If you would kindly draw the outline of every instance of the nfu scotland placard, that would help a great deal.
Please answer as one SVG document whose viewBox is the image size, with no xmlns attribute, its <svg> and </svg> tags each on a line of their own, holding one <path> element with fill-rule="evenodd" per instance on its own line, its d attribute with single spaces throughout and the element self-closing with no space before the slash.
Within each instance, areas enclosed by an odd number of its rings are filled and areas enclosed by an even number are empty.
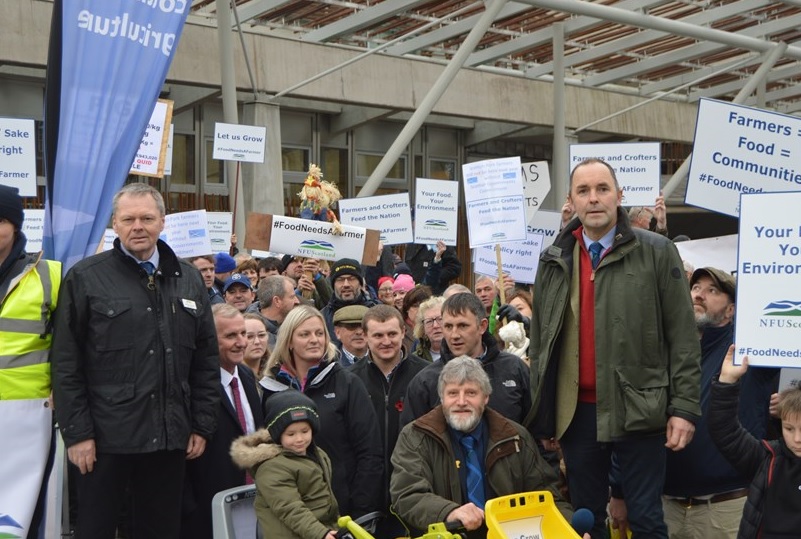
<svg viewBox="0 0 801 539">
<path fill-rule="evenodd" d="M 801 192 L 781 193 L 743 194 L 741 200 L 737 284 L 737 299 L 735 364 L 741 364 L 743 356 L 748 355 L 750 365 L 785 367 L 801 367 L 801 219 L 796 211 L 801 204 Z"/>
<path fill-rule="evenodd" d="M 693 150 L 685 201 L 686 203 L 735 217 L 740 213 L 740 194 L 801 190 L 801 118 L 708 99 L 700 99 Z"/>
</svg>

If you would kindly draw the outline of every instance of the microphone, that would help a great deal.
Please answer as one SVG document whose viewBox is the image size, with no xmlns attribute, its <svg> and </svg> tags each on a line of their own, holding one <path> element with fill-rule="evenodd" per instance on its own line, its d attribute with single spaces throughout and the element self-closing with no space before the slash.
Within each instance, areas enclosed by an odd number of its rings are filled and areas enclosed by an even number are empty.
<svg viewBox="0 0 801 539">
<path fill-rule="evenodd" d="M 581 536 L 586 533 L 590 533 L 595 523 L 595 518 L 593 513 L 589 509 L 583 508 L 578 508 L 574 513 L 571 519 L 571 525 L 577 534 Z"/>
</svg>

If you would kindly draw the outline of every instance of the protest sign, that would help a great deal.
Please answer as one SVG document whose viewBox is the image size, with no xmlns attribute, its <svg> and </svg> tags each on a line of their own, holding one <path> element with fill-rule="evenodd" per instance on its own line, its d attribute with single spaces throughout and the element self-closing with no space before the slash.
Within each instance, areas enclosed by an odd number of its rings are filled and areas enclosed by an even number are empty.
<svg viewBox="0 0 801 539">
<path fill-rule="evenodd" d="M 25 250 L 30 253 L 35 253 L 42 250 L 42 246 L 44 231 L 45 210 L 35 209 L 24 209 L 24 220 L 22 226 L 22 231 L 25 235 L 27 241 Z"/>
<path fill-rule="evenodd" d="M 734 234 L 725 236 L 680 242 L 675 244 L 683 261 L 687 261 L 692 264 L 694 268 L 713 267 L 732 273 L 736 272 L 737 264 L 738 235 Z"/>
<path fill-rule="evenodd" d="M 218 122 L 215 126 L 215 133 L 213 153 L 213 158 L 217 160 L 224 160 L 263 163 L 265 158 L 266 136 L 266 127 L 252 126 L 222 123 Z"/>
<path fill-rule="evenodd" d="M 205 209 L 169 214 L 165 216 L 165 227 L 161 237 L 171 248 L 177 256 L 184 258 L 210 254 L 212 250 L 209 238 Z"/>
<path fill-rule="evenodd" d="M 524 241 L 526 237 L 526 221 L 525 205 L 521 175 L 521 166 L 519 157 L 480 161 L 463 165 L 463 178 L 468 221 L 469 243 L 472 248 L 510 241 Z"/>
<path fill-rule="evenodd" d="M 516 282 L 533 284 L 535 281 L 539 257 L 542 248 L 543 238 L 542 234 L 535 234 L 529 233 L 527 239 L 521 242 L 507 242 L 500 245 L 502 256 L 502 272 L 509 275 Z M 496 251 L 491 245 L 473 249 L 473 257 L 474 273 L 491 276 L 495 279 L 498 275 Z"/>
<path fill-rule="evenodd" d="M 661 164 L 660 144 L 656 142 L 643 143 L 574 144 L 570 146 L 570 166 L 571 170 L 582 161 L 589 158 L 596 158 L 601 159 L 610 165 L 614 170 L 623 195 L 622 206 L 653 206 L 660 190 Z"/>
<path fill-rule="evenodd" d="M 547 160 L 522 164 L 522 173 L 526 213 L 526 220 L 527 224 L 531 224 L 532 220 L 540 208 L 543 200 L 551 190 L 551 182 Z"/>
<path fill-rule="evenodd" d="M 342 234 L 334 234 L 334 224 L 324 222 L 266 214 L 250 213 L 247 219 L 245 248 L 288 254 L 334 261 L 344 258 L 353 258 L 366 265 L 375 266 L 379 253 L 379 231 L 352 226 L 342 225 Z"/>
<path fill-rule="evenodd" d="M 457 242 L 459 183 L 453 181 L 416 178 L 416 185 L 414 223 L 414 243 L 425 244 L 434 244 L 438 241 L 443 241 L 446 245 L 455 246 Z"/>
<path fill-rule="evenodd" d="M 344 225 L 350 225 L 373 229 L 380 230 L 380 240 L 386 245 L 406 244 L 412 242 L 413 238 L 409 197 L 408 192 L 403 193 L 370 197 L 347 199 L 342 199 L 338 202 L 340 217 L 340 222 Z"/>
<path fill-rule="evenodd" d="M 131 174 L 153 177 L 163 177 L 165 173 L 165 165 L 169 131 L 174 101 L 159 99 L 156 103 L 130 170 Z"/>
<path fill-rule="evenodd" d="M 222 252 L 229 253 L 232 230 L 232 212 L 207 212 L 206 217 L 212 253 Z"/>
<path fill-rule="evenodd" d="M 779 193 L 742 194 L 740 219 L 737 282 L 737 315 L 735 319 L 735 363 L 739 365 L 747 354 L 751 366 L 801 367 L 801 277 L 801 227 L 795 212 L 801 203 L 801 192 Z"/>
<path fill-rule="evenodd" d="M 686 203 L 735 217 L 740 213 L 740 194 L 801 190 L 801 168 L 798 164 L 801 151 L 797 145 L 801 132 L 801 118 L 708 99 L 701 99 L 699 104 L 694 143 L 685 199 Z"/>
<path fill-rule="evenodd" d="M 540 210 L 534 216 L 527 226 L 527 230 L 528 234 L 535 233 L 543 235 L 543 241 L 542 250 L 552 245 L 561 228 L 561 212 L 550 211 L 546 210 Z"/>
<path fill-rule="evenodd" d="M 0 118 L 0 171 L 0 184 L 18 188 L 20 196 L 27 197 L 37 197 L 36 186 L 36 176 L 35 125 L 34 120 L 24 119 Z"/>
</svg>

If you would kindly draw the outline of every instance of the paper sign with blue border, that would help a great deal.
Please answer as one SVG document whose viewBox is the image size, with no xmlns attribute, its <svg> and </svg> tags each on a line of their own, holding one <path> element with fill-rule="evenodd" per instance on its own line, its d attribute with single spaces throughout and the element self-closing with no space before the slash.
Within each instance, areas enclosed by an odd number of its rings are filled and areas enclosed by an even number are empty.
<svg viewBox="0 0 801 539">
<path fill-rule="evenodd" d="M 514 281 L 524 283 L 533 284 L 535 281 L 539 258 L 542 248 L 543 238 L 542 234 L 528 234 L 527 240 L 520 242 L 509 242 L 501 244 L 503 272 L 510 275 Z M 491 245 L 473 249 L 473 263 L 475 273 L 497 277 L 497 261 L 495 249 Z"/>
<path fill-rule="evenodd" d="M 229 253 L 230 243 L 232 231 L 232 212 L 207 212 L 206 217 L 212 253 L 223 252 Z"/>
<path fill-rule="evenodd" d="M 205 209 L 165 215 L 165 227 L 161 238 L 170 246 L 178 257 L 189 257 L 205 255 L 212 253 L 212 249 L 209 236 Z"/>
<path fill-rule="evenodd" d="M 469 163 L 462 166 L 470 247 L 475 248 L 480 246 L 513 241 L 526 241 L 526 221 L 525 202 L 521 174 L 520 157 L 510 157 Z"/>
<path fill-rule="evenodd" d="M 20 196 L 27 197 L 37 197 L 36 181 L 35 121 L 31 119 L 0 118 L 0 184 L 18 188 Z"/>
<path fill-rule="evenodd" d="M 459 182 L 453 181 L 417 178 L 416 183 L 414 223 L 415 243 L 422 244 L 434 244 L 438 241 L 443 241 L 446 245 L 455 246 L 457 241 L 458 221 Z"/>
<path fill-rule="evenodd" d="M 741 194 L 737 282 L 737 315 L 735 319 L 735 363 L 739 365 L 747 354 L 751 366 L 801 367 L 801 226 L 796 212 L 801 203 L 801 192 L 784 192 L 780 193 Z"/>
<path fill-rule="evenodd" d="M 174 102 L 170 100 L 159 99 L 156 103 L 130 170 L 131 174 L 153 177 L 163 177 L 165 173 L 166 156 Z"/>
<path fill-rule="evenodd" d="M 334 261 L 343 258 L 353 258 L 366 265 L 375 266 L 379 255 L 379 231 L 352 226 L 342 225 L 342 234 L 334 234 L 334 226 L 330 223 L 266 214 L 250 213 L 247 218 L 245 248 Z"/>
<path fill-rule="evenodd" d="M 571 170 L 582 161 L 589 158 L 598 158 L 608 163 L 614 170 L 623 195 L 622 206 L 653 206 L 660 190 L 661 165 L 661 157 L 660 144 L 656 142 L 643 143 L 574 144 L 570 146 L 570 166 Z"/>
<path fill-rule="evenodd" d="M 694 143 L 685 199 L 686 203 L 735 217 L 739 214 L 740 193 L 753 193 L 801 190 L 801 118 L 708 99 L 701 99 L 699 103 Z"/>
<path fill-rule="evenodd" d="M 266 127 L 219 123 L 215 123 L 215 132 L 213 158 L 217 160 L 224 160 L 263 163 L 265 158 L 266 138 Z"/>
<path fill-rule="evenodd" d="M 25 249 L 30 253 L 35 253 L 42 250 L 42 243 L 44 231 L 44 226 L 45 210 L 35 209 L 24 209 L 24 220 L 22 226 L 22 231 L 25 235 L 27 241 Z"/>
<path fill-rule="evenodd" d="M 412 242 L 413 238 L 409 196 L 408 192 L 404 193 L 360 198 L 343 199 L 338 202 L 341 224 L 381 230 L 380 238 L 384 245 L 406 244 Z"/>
</svg>

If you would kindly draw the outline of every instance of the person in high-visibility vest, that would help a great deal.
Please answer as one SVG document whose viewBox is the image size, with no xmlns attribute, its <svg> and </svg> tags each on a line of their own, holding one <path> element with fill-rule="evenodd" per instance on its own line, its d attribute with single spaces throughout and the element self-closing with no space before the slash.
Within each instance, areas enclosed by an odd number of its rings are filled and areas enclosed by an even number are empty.
<svg viewBox="0 0 801 539">
<path fill-rule="evenodd" d="M 16 188 L 0 185 L 0 428 L 6 442 L 0 445 L 0 505 L 6 514 L 0 526 L 0 532 L 6 532 L 6 526 L 22 537 L 38 527 L 41 514 L 45 477 L 53 427 L 52 411 L 49 401 L 51 391 L 49 355 L 51 340 L 51 317 L 55 309 L 61 278 L 61 263 L 42 259 L 42 253 L 26 253 L 26 238 L 21 229 L 24 217 L 22 201 Z"/>
</svg>

